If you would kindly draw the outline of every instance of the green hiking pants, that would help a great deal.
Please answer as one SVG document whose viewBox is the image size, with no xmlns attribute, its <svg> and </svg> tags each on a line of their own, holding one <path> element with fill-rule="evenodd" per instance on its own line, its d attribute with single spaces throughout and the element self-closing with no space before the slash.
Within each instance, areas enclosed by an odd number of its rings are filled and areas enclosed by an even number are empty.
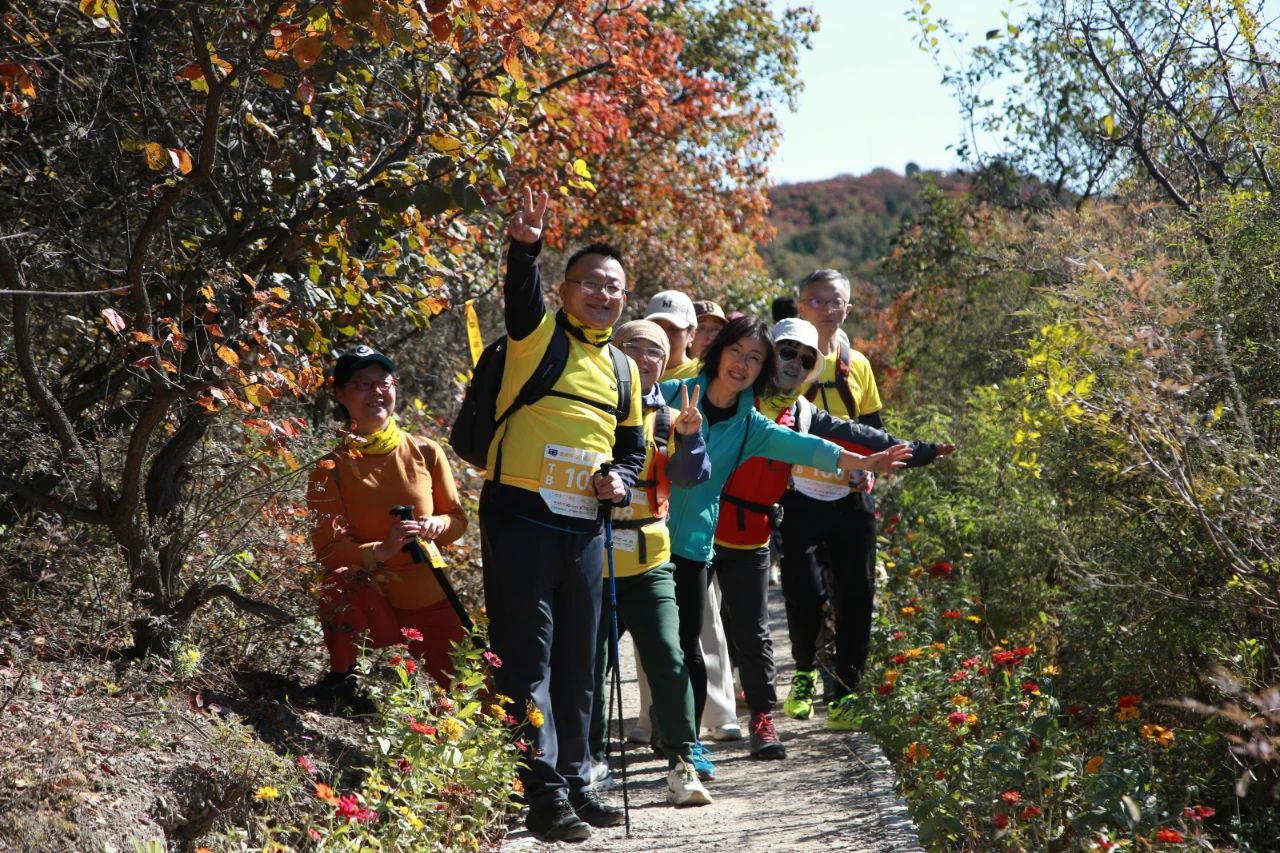
<svg viewBox="0 0 1280 853">
<path fill-rule="evenodd" d="M 693 695 L 679 636 L 679 619 L 672 563 L 665 563 L 639 575 L 616 578 L 619 630 L 629 630 L 649 683 L 662 746 L 672 767 L 680 757 L 690 762 L 696 734 L 693 718 Z M 597 761 L 604 757 L 607 735 L 605 730 L 606 706 L 609 696 L 606 680 L 611 653 L 611 629 L 608 579 L 606 575 L 597 641 L 595 676 L 596 685 L 589 739 L 591 754 Z"/>
</svg>

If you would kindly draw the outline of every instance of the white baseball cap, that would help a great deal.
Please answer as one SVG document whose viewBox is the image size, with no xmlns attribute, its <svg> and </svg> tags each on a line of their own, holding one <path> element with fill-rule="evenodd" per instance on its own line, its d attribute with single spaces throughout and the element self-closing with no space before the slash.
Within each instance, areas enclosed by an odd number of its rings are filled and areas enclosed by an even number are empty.
<svg viewBox="0 0 1280 853">
<path fill-rule="evenodd" d="M 772 337 L 775 345 L 784 340 L 790 340 L 812 348 L 815 352 L 819 351 L 819 338 L 817 330 L 810 322 L 796 317 L 780 320 L 772 329 Z"/>
<path fill-rule="evenodd" d="M 685 329 L 694 329 L 697 325 L 697 316 L 692 301 L 689 296 L 679 291 L 673 290 L 666 290 L 656 294 L 649 300 L 644 319 L 649 320 L 661 319 L 669 322 L 678 328 Z"/>
</svg>

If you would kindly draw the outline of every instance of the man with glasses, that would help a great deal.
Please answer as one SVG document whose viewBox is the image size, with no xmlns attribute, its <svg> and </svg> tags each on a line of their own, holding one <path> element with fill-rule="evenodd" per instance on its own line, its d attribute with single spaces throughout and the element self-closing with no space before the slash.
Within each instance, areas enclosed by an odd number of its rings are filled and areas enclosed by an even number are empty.
<svg viewBox="0 0 1280 853">
<path fill-rule="evenodd" d="M 626 506 L 646 456 L 638 371 L 632 361 L 622 359 L 630 373 L 630 398 L 620 421 L 619 378 L 609 349 L 612 328 L 624 308 L 628 284 L 619 252 L 608 244 L 592 244 L 576 252 L 567 263 L 559 294 L 563 308 L 554 314 L 546 310 L 537 263 L 548 197 L 525 188 L 523 207 L 510 219 L 504 314 L 508 343 L 496 411 L 506 411 L 534 373 L 558 329 L 568 337 L 567 361 L 548 394 L 517 409 L 501 424 L 489 448 L 486 479 L 479 502 L 490 647 L 503 660 L 494 677 L 496 691 L 514 698 L 517 713 L 536 707 L 545 720 L 539 728 L 527 724 L 521 734 L 532 743 L 521 776 L 529 809 L 526 825 L 541 841 L 572 841 L 590 837 L 589 827 L 622 824 L 623 811 L 602 802 L 590 786 L 589 730 L 594 688 L 594 651 L 601 604 L 604 549 L 601 505 Z"/>
<path fill-rule="evenodd" d="M 821 627 L 821 603 L 828 596 L 816 552 L 824 545 L 833 578 L 837 627 L 837 659 L 834 677 L 835 696 L 829 696 L 827 729 L 848 730 L 853 727 L 850 696 L 858 684 L 868 653 L 874 586 L 876 524 L 870 489 L 875 479 L 856 475 L 837 482 L 793 475 L 794 484 L 783 499 L 781 576 L 796 672 L 783 710 L 792 718 L 805 719 L 812 715 L 816 678 L 815 646 Z M 806 276 L 799 284 L 797 303 L 798 315 L 817 329 L 821 370 L 804 388 L 804 395 L 829 414 L 882 429 L 881 402 L 869 360 L 849 346 L 841 328 L 850 311 L 851 282 L 835 269 L 819 269 Z"/>
<path fill-rule="evenodd" d="M 719 579 L 738 656 L 739 671 L 751 714 L 750 749 L 753 757 L 764 760 L 785 758 L 786 753 L 771 716 L 776 704 L 775 669 L 767 609 L 770 532 L 788 520 L 779 510 L 778 501 L 783 498 L 789 480 L 812 479 L 819 483 L 839 483 L 843 478 L 810 468 L 754 457 L 743 462 L 730 476 L 722 493 L 711 573 Z M 778 362 L 773 392 L 757 401 L 757 408 L 765 416 L 796 431 L 825 438 L 864 455 L 884 450 L 901 442 L 881 430 L 851 420 L 830 416 L 799 394 L 820 370 L 819 337 L 814 325 L 794 317 L 777 323 L 772 331 Z M 940 454 L 952 452 L 953 446 L 913 442 L 908 467 L 927 464 Z M 814 639 L 792 631 L 792 637 L 811 650 Z M 789 622 L 793 607 L 789 593 L 787 599 Z"/>
</svg>

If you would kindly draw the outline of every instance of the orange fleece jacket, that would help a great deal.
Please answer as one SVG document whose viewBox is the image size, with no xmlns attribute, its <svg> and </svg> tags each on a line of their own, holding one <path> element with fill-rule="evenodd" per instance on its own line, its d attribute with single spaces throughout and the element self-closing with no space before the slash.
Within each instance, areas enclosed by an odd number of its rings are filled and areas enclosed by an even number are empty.
<svg viewBox="0 0 1280 853">
<path fill-rule="evenodd" d="M 435 544 L 446 545 L 458 539 L 468 526 L 448 461 L 438 443 L 406 434 L 398 447 L 386 455 L 365 454 L 352 459 L 339 450 L 327 454 L 311 472 L 306 500 L 313 517 L 312 540 L 317 559 L 329 572 L 343 567 L 375 569 L 373 553 L 395 520 L 389 509 L 401 504 L 414 506 L 414 517 L 445 516 L 448 522 Z M 415 565 L 407 552 L 399 551 L 388 560 L 386 572 L 373 572 L 393 608 L 414 609 L 429 606 L 445 598 L 428 565 Z"/>
</svg>

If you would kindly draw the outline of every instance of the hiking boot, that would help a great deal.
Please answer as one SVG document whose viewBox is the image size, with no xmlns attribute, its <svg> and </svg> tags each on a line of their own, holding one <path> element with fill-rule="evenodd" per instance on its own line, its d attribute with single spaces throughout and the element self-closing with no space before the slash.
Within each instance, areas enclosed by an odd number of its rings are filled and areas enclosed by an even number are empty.
<svg viewBox="0 0 1280 853">
<path fill-rule="evenodd" d="M 589 826 L 578 816 L 573 807 L 566 799 L 557 799 L 548 805 L 537 808 L 531 808 L 526 818 L 526 826 L 537 839 L 544 842 L 571 841 L 580 841 L 588 839 L 591 834 Z"/>
<path fill-rule="evenodd" d="M 707 805 L 712 802 L 712 798 L 699 779 L 697 773 L 691 765 L 682 758 L 677 760 L 677 764 L 669 770 L 667 777 L 667 783 L 670 801 L 676 806 L 692 806 Z"/>
<path fill-rule="evenodd" d="M 830 731 L 852 731 L 856 729 L 856 720 L 855 697 L 852 693 L 841 697 L 829 703 L 826 729 Z"/>
<path fill-rule="evenodd" d="M 577 817 L 591 826 L 601 828 L 622 825 L 625 821 L 625 814 L 623 810 L 608 804 L 601 800 L 597 792 L 589 787 L 584 789 L 571 793 L 569 802 Z"/>
<path fill-rule="evenodd" d="M 786 755 L 786 749 L 777 735 L 771 714 L 759 712 L 753 714 L 751 722 L 750 749 L 752 757 L 763 760 L 771 760 L 784 759 Z"/>
<path fill-rule="evenodd" d="M 789 693 L 784 703 L 784 711 L 786 715 L 794 719 L 808 719 L 812 716 L 813 708 L 813 698 L 817 676 L 817 670 L 797 670 L 794 674 Z"/>
<path fill-rule="evenodd" d="M 704 782 L 713 780 L 715 776 L 715 767 L 709 757 L 709 753 L 701 741 L 696 740 L 691 755 L 692 763 L 699 779 Z"/>
</svg>

